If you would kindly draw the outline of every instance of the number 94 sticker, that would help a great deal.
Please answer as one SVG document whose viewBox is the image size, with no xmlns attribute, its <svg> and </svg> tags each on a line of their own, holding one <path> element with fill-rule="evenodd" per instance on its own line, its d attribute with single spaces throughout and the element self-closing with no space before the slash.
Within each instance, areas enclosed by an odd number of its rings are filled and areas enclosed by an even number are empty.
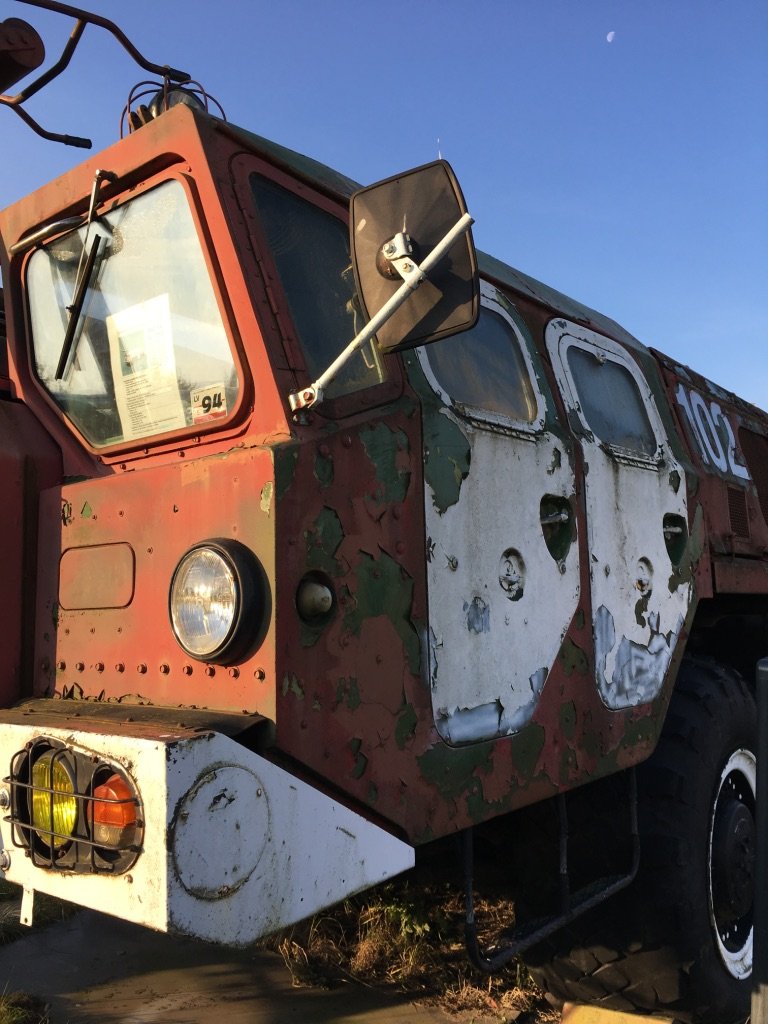
<svg viewBox="0 0 768 1024">
<path fill-rule="evenodd" d="M 227 414 L 227 408 L 225 386 L 221 384 L 191 391 L 190 396 L 192 423 L 197 424 L 225 418 Z"/>
</svg>

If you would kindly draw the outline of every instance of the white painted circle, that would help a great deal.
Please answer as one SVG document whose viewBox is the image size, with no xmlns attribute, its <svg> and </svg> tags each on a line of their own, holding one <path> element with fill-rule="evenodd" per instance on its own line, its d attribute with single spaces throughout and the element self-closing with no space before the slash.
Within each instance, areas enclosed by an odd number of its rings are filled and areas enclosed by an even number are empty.
<svg viewBox="0 0 768 1024">
<path fill-rule="evenodd" d="M 248 769 L 235 765 L 220 765 L 205 772 L 184 796 L 177 807 L 172 826 L 171 850 L 176 873 L 181 884 L 190 894 L 205 900 L 217 900 L 225 898 L 244 884 L 256 868 L 268 839 L 270 830 L 270 809 L 265 789 L 259 778 Z"/>
</svg>

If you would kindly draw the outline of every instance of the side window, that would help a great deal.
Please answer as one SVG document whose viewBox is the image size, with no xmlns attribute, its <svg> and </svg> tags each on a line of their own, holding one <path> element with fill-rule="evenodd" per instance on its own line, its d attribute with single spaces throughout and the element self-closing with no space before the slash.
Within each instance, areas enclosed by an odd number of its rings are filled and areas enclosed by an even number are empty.
<svg viewBox="0 0 768 1024">
<path fill-rule="evenodd" d="M 359 308 L 351 265 L 346 226 L 334 216 L 255 172 L 250 178 L 250 184 L 260 219 L 285 295 L 290 314 L 305 358 L 307 371 L 313 381 L 329 366 L 364 325 Z M 332 398 L 384 382 L 387 375 L 375 344 L 372 340 L 350 360 L 326 389 L 326 396 Z"/>
<path fill-rule="evenodd" d="M 567 364 L 575 386 L 582 415 L 589 429 L 602 441 L 636 455 L 651 457 L 656 453 L 657 443 L 636 381 L 627 367 L 600 350 L 582 348 L 575 344 L 567 348 Z"/>
<path fill-rule="evenodd" d="M 543 404 L 535 384 L 535 379 L 520 329 L 514 321 L 502 297 L 493 287 L 483 284 L 480 314 L 477 324 L 470 330 L 434 343 L 420 350 L 421 363 L 435 391 L 461 414 L 480 421 L 533 428 L 539 426 Z"/>
</svg>

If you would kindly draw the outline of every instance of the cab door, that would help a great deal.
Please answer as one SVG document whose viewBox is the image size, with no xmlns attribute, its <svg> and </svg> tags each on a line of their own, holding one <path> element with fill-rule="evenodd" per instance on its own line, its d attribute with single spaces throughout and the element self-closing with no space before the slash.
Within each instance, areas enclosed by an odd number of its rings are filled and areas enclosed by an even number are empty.
<svg viewBox="0 0 768 1024">
<path fill-rule="evenodd" d="M 580 578 L 574 507 L 574 474 L 570 448 L 555 419 L 553 402 L 524 322 L 510 302 L 496 288 L 483 283 L 481 315 L 475 329 L 419 349 L 411 375 L 421 393 L 424 416 L 425 502 L 429 615 L 428 634 L 431 690 L 435 725 L 446 742 L 463 745 L 518 732 L 530 720 L 579 602 Z"/>
<path fill-rule="evenodd" d="M 596 681 L 602 699 L 611 710 L 632 707 L 651 701 L 659 694 L 692 598 L 692 589 L 681 568 L 687 540 L 687 505 L 684 469 L 674 456 L 650 387 L 637 363 L 626 349 L 606 337 L 558 318 L 548 324 L 545 336 L 554 371 L 574 429 L 584 450 L 584 475 Z"/>
</svg>

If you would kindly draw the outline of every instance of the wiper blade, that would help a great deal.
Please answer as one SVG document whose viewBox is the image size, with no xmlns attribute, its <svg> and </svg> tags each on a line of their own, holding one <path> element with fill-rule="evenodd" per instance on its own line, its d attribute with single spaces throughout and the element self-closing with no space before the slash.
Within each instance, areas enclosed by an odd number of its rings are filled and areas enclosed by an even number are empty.
<svg viewBox="0 0 768 1024">
<path fill-rule="evenodd" d="M 106 240 L 102 234 L 96 233 L 93 238 L 83 272 L 79 278 L 71 305 L 67 307 L 69 317 L 66 331 L 55 375 L 55 380 L 60 380 L 64 377 L 70 358 L 74 351 L 85 298 L 91 283 L 101 247 Z"/>
</svg>

